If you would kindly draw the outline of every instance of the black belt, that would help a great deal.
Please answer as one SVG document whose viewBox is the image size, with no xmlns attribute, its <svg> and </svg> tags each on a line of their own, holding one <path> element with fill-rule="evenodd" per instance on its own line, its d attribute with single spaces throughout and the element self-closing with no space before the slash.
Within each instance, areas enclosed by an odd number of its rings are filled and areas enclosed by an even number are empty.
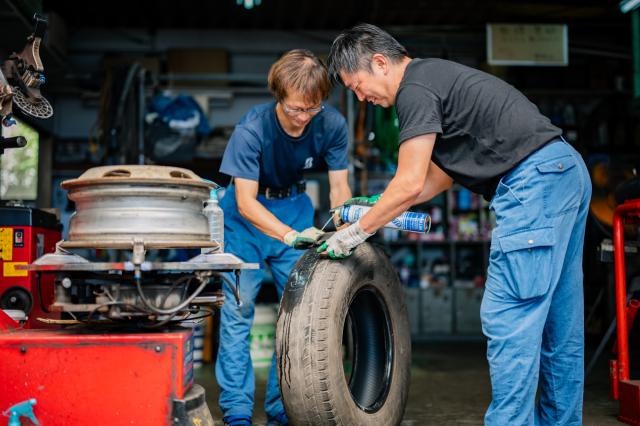
<svg viewBox="0 0 640 426">
<path fill-rule="evenodd" d="M 306 181 L 302 181 L 288 187 L 282 188 L 273 187 L 259 186 L 258 193 L 265 196 L 265 198 L 270 199 L 281 199 L 305 192 L 306 188 Z"/>
</svg>

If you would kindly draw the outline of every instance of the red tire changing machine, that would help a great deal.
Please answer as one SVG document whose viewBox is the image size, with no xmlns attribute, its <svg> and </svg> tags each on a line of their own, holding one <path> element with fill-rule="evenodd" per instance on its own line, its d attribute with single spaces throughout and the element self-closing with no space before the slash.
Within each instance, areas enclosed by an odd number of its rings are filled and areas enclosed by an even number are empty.
<svg viewBox="0 0 640 426">
<path fill-rule="evenodd" d="M 31 222 L 10 221 L 3 210 L 0 218 L 2 290 L 19 288 L 27 290 L 33 302 L 25 322 L 0 310 L 0 409 L 12 425 L 30 425 L 36 418 L 42 426 L 99 425 L 214 425 L 205 400 L 204 389 L 193 381 L 193 349 L 191 328 L 183 326 L 183 321 L 213 312 L 207 305 L 219 307 L 224 300 L 218 286 L 230 285 L 237 299 L 227 303 L 239 303 L 239 278 L 241 269 L 254 269 L 258 267 L 222 251 L 222 246 L 210 241 L 207 221 L 202 212 L 202 201 L 208 198 L 211 185 L 183 169 L 155 166 L 110 166 L 118 168 L 117 173 L 93 175 L 73 180 L 77 185 L 68 188 L 77 208 L 70 224 L 68 241 L 52 242 L 60 237 L 59 229 L 41 229 L 35 221 L 43 212 L 25 208 L 15 217 L 30 218 Z M 182 263 L 146 260 L 147 250 L 172 248 L 199 247 L 205 252 Z M 129 259 L 112 261 L 90 261 L 70 250 L 80 247 L 99 249 L 110 248 L 131 255 Z M 220 273 L 235 272 L 235 283 Z M 147 168 L 136 178 L 137 168 Z M 122 223 L 127 223 L 130 234 L 123 230 Z M 163 169 L 170 169 L 171 175 L 165 175 Z M 6 255 L 9 245 L 13 255 Z M 204 289 L 216 291 L 205 294 Z"/>
</svg>

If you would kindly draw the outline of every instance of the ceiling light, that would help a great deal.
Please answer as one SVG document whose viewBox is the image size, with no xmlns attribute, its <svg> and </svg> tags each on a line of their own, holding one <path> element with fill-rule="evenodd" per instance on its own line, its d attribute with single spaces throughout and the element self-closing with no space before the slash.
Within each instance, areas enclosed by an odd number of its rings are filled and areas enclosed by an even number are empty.
<svg viewBox="0 0 640 426">
<path fill-rule="evenodd" d="M 246 9 L 251 9 L 255 6 L 259 6 L 261 4 L 261 0 L 236 0 L 237 5 L 242 5 Z"/>
<path fill-rule="evenodd" d="M 626 13 L 637 8 L 640 4 L 640 0 L 624 0 L 619 3 L 619 7 L 622 13 Z"/>
</svg>

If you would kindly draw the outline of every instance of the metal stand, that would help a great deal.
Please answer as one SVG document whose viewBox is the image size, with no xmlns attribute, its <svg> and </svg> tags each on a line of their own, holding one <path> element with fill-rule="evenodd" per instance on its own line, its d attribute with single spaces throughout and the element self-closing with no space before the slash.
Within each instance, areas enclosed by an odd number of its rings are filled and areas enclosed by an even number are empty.
<svg viewBox="0 0 640 426">
<path fill-rule="evenodd" d="M 626 201 L 615 209 L 613 221 L 614 243 L 615 283 L 617 337 L 617 343 L 618 349 L 617 360 L 611 360 L 611 393 L 614 398 L 619 400 L 620 412 L 618 419 L 622 422 L 633 425 L 640 425 L 640 382 L 636 380 L 630 380 L 629 363 L 628 321 L 632 307 L 627 305 L 627 296 L 624 249 L 624 220 L 640 220 L 640 199 Z"/>
</svg>

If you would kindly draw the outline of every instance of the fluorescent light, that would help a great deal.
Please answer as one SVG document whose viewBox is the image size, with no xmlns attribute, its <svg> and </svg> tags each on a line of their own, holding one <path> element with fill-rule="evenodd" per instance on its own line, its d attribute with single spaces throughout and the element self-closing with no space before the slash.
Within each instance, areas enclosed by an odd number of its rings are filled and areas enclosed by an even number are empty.
<svg viewBox="0 0 640 426">
<path fill-rule="evenodd" d="M 255 6 L 259 6 L 261 4 L 261 0 L 236 0 L 237 5 L 241 5 L 245 7 L 245 9 L 251 9 Z"/>
<path fill-rule="evenodd" d="M 619 7 L 622 13 L 626 13 L 637 8 L 640 4 L 640 0 L 624 0 L 619 3 Z"/>
</svg>

